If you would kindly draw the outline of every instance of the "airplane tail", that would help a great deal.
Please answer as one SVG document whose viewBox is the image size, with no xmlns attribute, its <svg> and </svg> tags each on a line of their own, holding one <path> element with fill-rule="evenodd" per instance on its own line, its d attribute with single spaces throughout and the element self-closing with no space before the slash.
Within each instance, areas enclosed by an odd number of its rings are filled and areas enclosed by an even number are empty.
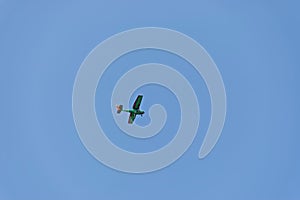
<svg viewBox="0 0 300 200">
<path fill-rule="evenodd" d="M 123 110 L 123 105 L 116 105 L 117 112 L 118 114 L 122 112 L 121 111 Z"/>
</svg>

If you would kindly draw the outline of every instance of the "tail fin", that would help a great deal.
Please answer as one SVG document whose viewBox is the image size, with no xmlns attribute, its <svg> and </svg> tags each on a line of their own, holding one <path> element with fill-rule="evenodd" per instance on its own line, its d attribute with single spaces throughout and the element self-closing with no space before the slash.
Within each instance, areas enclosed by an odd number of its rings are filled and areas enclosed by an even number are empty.
<svg viewBox="0 0 300 200">
<path fill-rule="evenodd" d="M 121 111 L 123 110 L 123 105 L 116 105 L 117 112 L 118 114 L 122 112 Z"/>
</svg>

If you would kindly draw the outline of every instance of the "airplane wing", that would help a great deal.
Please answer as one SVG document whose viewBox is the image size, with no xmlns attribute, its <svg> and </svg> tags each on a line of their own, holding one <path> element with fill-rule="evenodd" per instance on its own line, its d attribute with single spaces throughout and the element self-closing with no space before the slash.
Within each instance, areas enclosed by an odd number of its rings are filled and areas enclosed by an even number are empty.
<svg viewBox="0 0 300 200">
<path fill-rule="evenodd" d="M 130 112 L 130 115 L 128 119 L 128 124 L 132 124 L 136 116 L 134 113 Z"/>
<path fill-rule="evenodd" d="M 133 109 L 138 110 L 140 106 L 143 96 L 142 95 L 138 95 L 138 96 L 135 101 L 133 105 Z"/>
</svg>

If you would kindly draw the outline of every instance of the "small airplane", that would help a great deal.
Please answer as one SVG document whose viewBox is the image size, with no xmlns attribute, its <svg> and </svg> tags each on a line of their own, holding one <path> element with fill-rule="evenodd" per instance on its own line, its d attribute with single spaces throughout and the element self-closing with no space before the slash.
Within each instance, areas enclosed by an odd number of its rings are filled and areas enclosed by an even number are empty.
<svg viewBox="0 0 300 200">
<path fill-rule="evenodd" d="M 140 107 L 141 102 L 143 97 L 142 95 L 138 95 L 138 96 L 135 101 L 133 105 L 132 110 L 123 110 L 123 105 L 116 105 L 117 112 L 119 115 L 122 111 L 127 112 L 131 113 L 130 114 L 130 115 L 128 119 L 128 124 L 132 124 L 134 121 L 136 117 L 136 115 L 141 115 L 142 117 L 144 113 L 145 112 L 139 109 Z"/>
</svg>

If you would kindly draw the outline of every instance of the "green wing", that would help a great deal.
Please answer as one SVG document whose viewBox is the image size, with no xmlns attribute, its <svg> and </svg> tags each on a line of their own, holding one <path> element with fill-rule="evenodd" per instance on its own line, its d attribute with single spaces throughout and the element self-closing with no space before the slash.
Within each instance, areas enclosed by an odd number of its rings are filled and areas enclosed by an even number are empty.
<svg viewBox="0 0 300 200">
<path fill-rule="evenodd" d="M 138 96 L 135 101 L 133 105 L 133 109 L 138 110 L 140 106 L 143 96 L 142 95 L 138 95 Z"/>
<path fill-rule="evenodd" d="M 130 115 L 128 119 L 128 124 L 132 124 L 136 116 L 137 115 L 132 112 L 130 112 Z"/>
</svg>

